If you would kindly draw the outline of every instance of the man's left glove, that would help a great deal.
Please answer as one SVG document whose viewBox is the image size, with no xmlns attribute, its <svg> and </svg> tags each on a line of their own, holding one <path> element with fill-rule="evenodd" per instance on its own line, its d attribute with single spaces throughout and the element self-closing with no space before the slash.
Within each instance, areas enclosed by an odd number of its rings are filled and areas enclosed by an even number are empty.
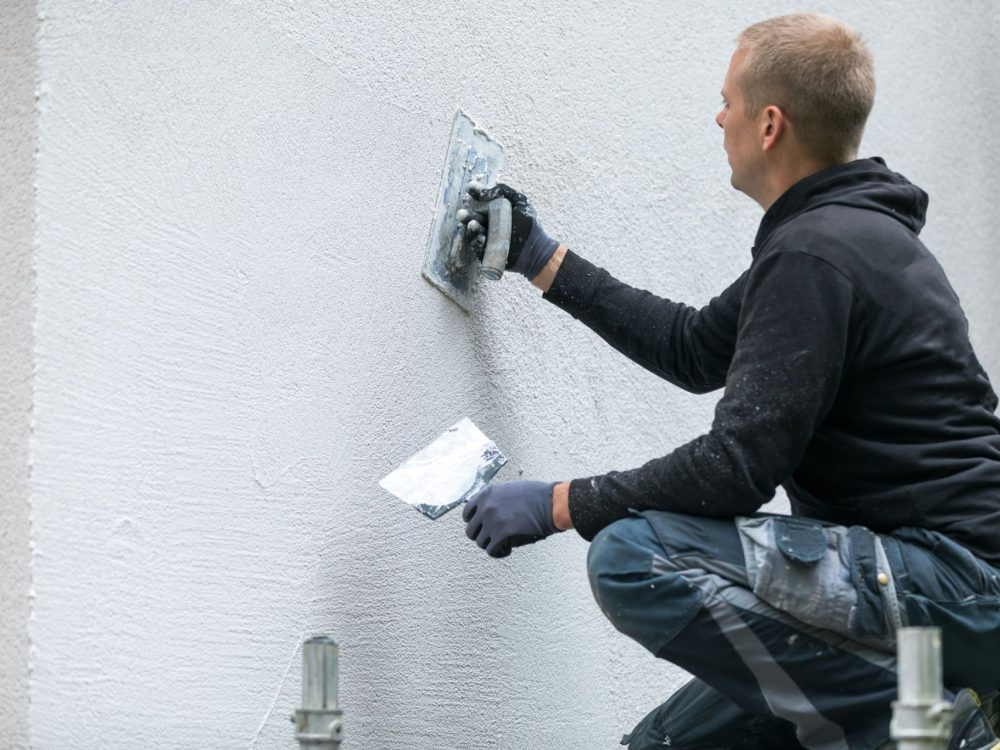
<svg viewBox="0 0 1000 750">
<path fill-rule="evenodd" d="M 477 200 L 487 202 L 502 196 L 511 202 L 512 210 L 512 226 L 506 268 L 511 271 L 522 274 L 530 281 L 539 275 L 558 248 L 560 243 L 546 234 L 536 216 L 535 210 L 525 195 L 505 184 L 500 183 L 490 188 L 483 188 L 475 184 L 470 184 L 467 189 L 470 196 Z M 473 214 L 466 212 L 460 220 L 465 224 L 464 235 L 480 259 L 485 248 L 488 229 L 487 217 L 482 213 Z"/>
<path fill-rule="evenodd" d="M 511 548 L 533 543 L 561 530 L 556 527 L 553 518 L 553 489 L 556 484 L 534 481 L 513 481 L 487 487 L 468 501 L 463 512 L 463 519 L 467 522 L 466 534 L 491 556 L 497 558 L 509 556 Z"/>
</svg>

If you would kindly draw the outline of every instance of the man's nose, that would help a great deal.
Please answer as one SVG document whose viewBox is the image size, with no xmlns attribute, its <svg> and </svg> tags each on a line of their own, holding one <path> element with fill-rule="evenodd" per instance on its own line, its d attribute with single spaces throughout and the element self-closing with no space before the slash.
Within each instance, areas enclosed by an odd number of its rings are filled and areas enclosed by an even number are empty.
<svg viewBox="0 0 1000 750">
<path fill-rule="evenodd" d="M 720 110 L 715 119 L 716 124 L 721 128 L 723 128 L 724 115 L 725 109 Z"/>
</svg>

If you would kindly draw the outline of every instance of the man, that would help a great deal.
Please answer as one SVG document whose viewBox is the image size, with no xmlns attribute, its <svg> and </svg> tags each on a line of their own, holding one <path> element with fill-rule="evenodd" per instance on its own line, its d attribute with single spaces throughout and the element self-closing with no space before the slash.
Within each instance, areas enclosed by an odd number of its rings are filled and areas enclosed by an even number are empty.
<svg viewBox="0 0 1000 750">
<path fill-rule="evenodd" d="M 482 200 L 504 194 L 514 205 L 510 268 L 529 277 L 548 300 L 570 313 L 631 359 L 690 392 L 724 389 L 710 432 L 636 469 L 554 484 L 520 481 L 488 487 L 466 506 L 467 534 L 494 557 L 572 526 L 592 543 L 587 561 L 595 598 L 615 626 L 654 653 L 690 671 L 696 679 L 647 716 L 623 742 L 631 748 L 808 748 L 812 750 L 870 750 L 886 745 L 895 690 L 895 631 L 906 624 L 942 627 L 948 699 L 959 697 L 952 747 L 992 748 L 996 740 L 968 687 L 984 695 L 1000 686 L 1000 424 L 996 416 L 997 398 L 970 345 L 965 317 L 940 266 L 917 238 L 925 217 L 927 195 L 877 159 L 855 159 L 875 91 L 872 58 L 858 35 L 835 18 L 801 13 L 757 23 L 740 34 L 723 87 L 723 109 L 717 116 L 735 186 L 765 209 L 747 272 L 700 311 L 627 286 L 545 235 L 524 196 L 506 186 L 471 191 Z M 781 484 L 792 503 L 792 517 L 756 513 Z M 480 248 L 483 217 L 465 233 Z"/>
</svg>

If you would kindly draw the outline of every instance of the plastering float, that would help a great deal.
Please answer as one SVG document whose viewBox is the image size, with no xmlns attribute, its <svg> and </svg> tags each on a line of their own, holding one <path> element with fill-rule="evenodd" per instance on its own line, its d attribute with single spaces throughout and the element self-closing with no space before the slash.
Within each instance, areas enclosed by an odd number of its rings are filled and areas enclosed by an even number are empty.
<svg viewBox="0 0 1000 750">
<path fill-rule="evenodd" d="M 474 290 L 479 279 L 499 280 L 503 274 L 509 249 L 512 217 L 511 203 L 505 198 L 497 198 L 488 202 L 476 201 L 467 194 L 467 187 L 473 181 L 485 186 L 493 185 L 505 159 L 504 149 L 460 110 L 455 117 L 437 204 L 422 272 L 428 281 L 467 311 L 472 310 Z M 459 219 L 460 210 L 486 216 L 488 223 L 486 244 L 481 258 L 464 238 L 463 226 Z"/>
</svg>

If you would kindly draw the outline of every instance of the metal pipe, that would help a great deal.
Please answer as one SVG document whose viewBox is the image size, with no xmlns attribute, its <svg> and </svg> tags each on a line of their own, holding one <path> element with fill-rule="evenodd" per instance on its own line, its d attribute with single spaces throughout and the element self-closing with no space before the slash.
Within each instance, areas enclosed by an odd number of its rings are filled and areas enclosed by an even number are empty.
<svg viewBox="0 0 1000 750">
<path fill-rule="evenodd" d="M 324 635 L 306 640 L 303 647 L 302 706 L 291 719 L 296 725 L 296 739 L 302 748 L 313 750 L 336 750 L 342 741 L 343 727 L 342 711 L 338 708 L 338 688 L 339 648 L 333 640 Z"/>
<path fill-rule="evenodd" d="M 953 717 L 951 704 L 943 699 L 941 637 L 940 628 L 902 628 L 897 631 L 898 641 L 898 700 L 893 703 L 893 716 L 891 724 L 891 738 L 897 742 L 897 750 L 945 750 L 949 739 Z"/>
</svg>

